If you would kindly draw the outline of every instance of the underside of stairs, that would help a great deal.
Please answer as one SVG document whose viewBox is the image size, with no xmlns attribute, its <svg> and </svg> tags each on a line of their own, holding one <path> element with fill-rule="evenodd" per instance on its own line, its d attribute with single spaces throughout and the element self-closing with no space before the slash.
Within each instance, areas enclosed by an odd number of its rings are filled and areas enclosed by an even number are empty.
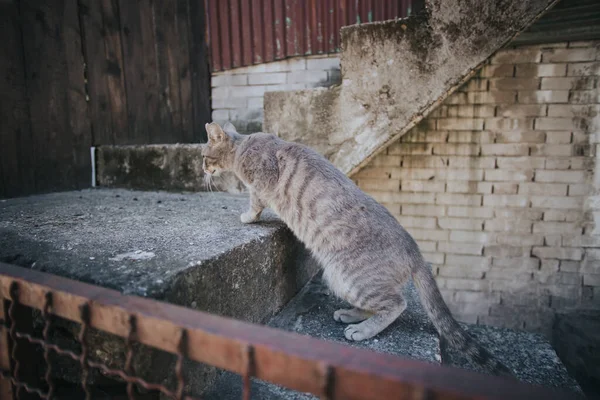
<svg viewBox="0 0 600 400">
<path fill-rule="evenodd" d="M 264 131 L 276 134 L 286 140 L 301 142 L 320 152 L 345 173 L 352 175 L 391 143 L 407 132 L 432 111 L 481 67 L 486 60 L 534 22 L 555 4 L 556 0 L 505 0 L 493 1 L 463 0 L 428 0 L 422 14 L 404 19 L 342 27 L 342 51 L 341 56 L 342 84 L 334 87 L 282 92 L 269 92 L 265 94 L 265 110 Z"/>
</svg>

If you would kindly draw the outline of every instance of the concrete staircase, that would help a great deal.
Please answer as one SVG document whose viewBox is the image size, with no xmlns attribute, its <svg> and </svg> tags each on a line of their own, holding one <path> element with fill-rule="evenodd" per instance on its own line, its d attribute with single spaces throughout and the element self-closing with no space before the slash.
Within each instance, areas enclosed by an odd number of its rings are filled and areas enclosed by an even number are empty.
<svg viewBox="0 0 600 400">
<path fill-rule="evenodd" d="M 492 1 L 464 0 L 426 0 L 426 10 L 420 15 L 400 20 L 343 27 L 341 32 L 343 47 L 341 55 L 342 82 L 340 86 L 291 92 L 269 92 L 265 94 L 265 112 L 264 131 L 274 133 L 287 140 L 302 142 L 325 155 L 343 172 L 352 175 L 389 144 L 404 134 L 472 76 L 486 59 L 526 28 L 554 4 L 555 0 L 514 0 Z"/>
</svg>

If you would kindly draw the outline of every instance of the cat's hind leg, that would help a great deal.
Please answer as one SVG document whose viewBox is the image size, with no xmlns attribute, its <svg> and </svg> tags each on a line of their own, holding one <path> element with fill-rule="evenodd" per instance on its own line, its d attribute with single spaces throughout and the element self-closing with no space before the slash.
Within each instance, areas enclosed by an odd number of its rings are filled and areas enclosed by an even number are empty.
<svg viewBox="0 0 600 400">
<path fill-rule="evenodd" d="M 363 321 L 367 319 L 373 315 L 373 313 L 357 308 L 350 309 L 340 309 L 335 311 L 333 317 L 335 321 L 345 323 L 351 323 Z"/>
<path fill-rule="evenodd" d="M 381 303 L 374 307 L 375 311 L 374 315 L 358 324 L 348 325 L 345 329 L 344 334 L 347 340 L 360 341 L 371 338 L 379 333 L 389 326 L 392 323 L 403 313 L 407 306 L 406 302 L 400 293 L 395 296 Z"/>
</svg>

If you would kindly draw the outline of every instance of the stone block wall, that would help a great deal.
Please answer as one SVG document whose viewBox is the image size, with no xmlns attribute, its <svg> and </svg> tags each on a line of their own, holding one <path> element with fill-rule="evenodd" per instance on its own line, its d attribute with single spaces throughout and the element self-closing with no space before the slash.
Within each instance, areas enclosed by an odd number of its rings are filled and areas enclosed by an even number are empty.
<svg viewBox="0 0 600 400">
<path fill-rule="evenodd" d="M 261 131 L 263 122 L 263 98 L 265 92 L 298 90 L 322 86 L 330 86 L 340 82 L 340 63 L 338 54 L 301 57 L 294 58 L 221 72 L 213 73 L 211 78 L 212 94 L 212 120 L 221 123 L 231 121 L 240 133 Z"/>
<path fill-rule="evenodd" d="M 600 45 L 600 41 L 563 43 L 505 49 L 493 56 L 481 71 L 419 125 L 387 149 L 353 177 L 360 187 L 386 206 L 415 238 L 427 258 L 434 266 L 443 295 L 454 313 L 460 320 L 549 333 L 556 311 L 585 308 L 600 308 L 600 229 L 595 222 L 600 214 L 600 174 L 595 173 L 600 130 Z"/>
</svg>

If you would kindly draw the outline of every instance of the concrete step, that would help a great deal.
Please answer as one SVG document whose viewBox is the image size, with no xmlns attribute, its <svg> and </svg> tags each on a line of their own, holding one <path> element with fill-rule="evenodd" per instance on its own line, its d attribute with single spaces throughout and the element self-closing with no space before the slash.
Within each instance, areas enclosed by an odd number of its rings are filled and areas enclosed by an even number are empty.
<svg viewBox="0 0 600 400">
<path fill-rule="evenodd" d="M 341 29 L 342 43 L 341 62 L 342 84 L 334 87 L 288 92 L 267 92 L 264 99 L 264 130 L 288 140 L 302 142 L 326 156 L 343 172 L 351 175 L 364 165 L 375 155 L 410 129 L 474 74 L 483 62 L 520 32 L 525 29 L 550 6 L 554 4 L 555 0 L 507 0 L 500 6 L 493 1 L 426 0 L 426 13 L 405 19 L 348 26 Z"/>
<path fill-rule="evenodd" d="M 346 341 L 343 335 L 344 324 L 333 321 L 333 313 L 336 309 L 349 306 L 327 294 L 320 279 L 317 275 L 284 309 L 270 320 L 268 324 L 274 327 L 327 340 L 344 343 L 356 347 L 366 348 L 377 352 L 393 354 L 402 357 L 473 370 L 481 372 L 453 349 L 441 348 L 439 338 L 420 303 L 414 286 L 411 282 L 404 290 L 408 305 L 407 310 L 396 322 L 378 336 L 372 339 L 357 343 Z M 543 386 L 564 389 L 577 394 L 582 393 L 577 383 L 568 373 L 548 341 L 540 335 L 497 328 L 462 324 L 466 329 L 484 346 L 507 365 L 514 370 L 518 379 L 522 381 Z M 259 399 L 316 399 L 317 397 L 307 394 L 290 391 L 272 384 L 256 380 L 253 384 L 253 394 Z M 208 395 L 210 399 L 230 399 L 239 398 L 241 391 L 241 382 L 239 377 L 225 372 L 215 386 L 215 390 Z"/>
<path fill-rule="evenodd" d="M 255 323 L 265 322 L 284 306 L 304 285 L 316 270 L 315 264 L 289 230 L 268 210 L 260 224 L 244 225 L 238 219 L 249 203 L 246 196 L 221 193 L 182 194 L 159 192 L 144 192 L 115 189 L 96 189 L 0 200 L 0 261 L 6 262 L 117 290 L 126 294 L 147 297 Z M 91 338 L 92 354 L 109 365 L 123 365 L 125 353 L 123 340 L 94 332 Z M 162 358 L 153 352 L 142 352 L 137 358 L 136 371 L 152 381 L 161 381 L 171 360 Z M 57 320 L 52 329 L 55 340 L 74 350 L 78 326 Z M 210 386 L 216 373 L 215 368 L 192 372 L 191 388 L 197 393 Z M 53 368 L 59 379 L 78 379 L 78 365 L 61 358 L 60 368 Z M 106 380 L 97 372 L 90 375 L 90 383 L 104 384 Z M 33 318 L 37 329 L 42 329 L 41 320 Z"/>
</svg>

